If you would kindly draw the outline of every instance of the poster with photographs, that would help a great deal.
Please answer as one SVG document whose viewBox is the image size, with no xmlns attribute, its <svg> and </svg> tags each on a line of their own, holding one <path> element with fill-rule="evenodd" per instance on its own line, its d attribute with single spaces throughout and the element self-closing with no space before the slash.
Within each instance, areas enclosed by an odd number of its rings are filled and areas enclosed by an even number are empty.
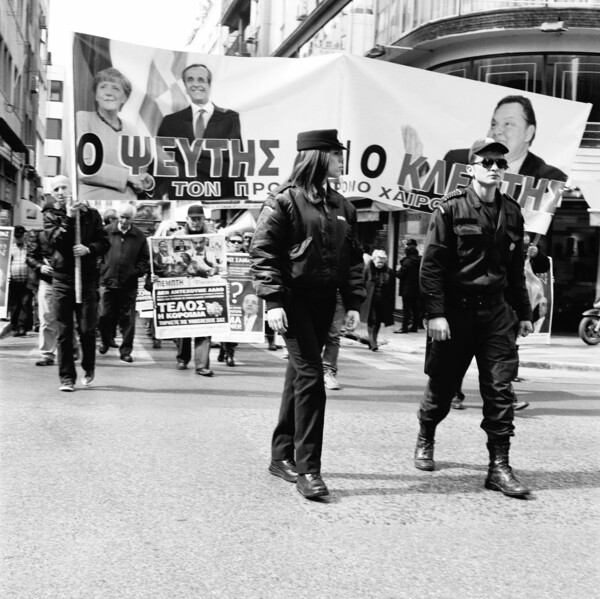
<svg viewBox="0 0 600 599">
<path fill-rule="evenodd" d="M 207 234 L 149 238 L 153 281 L 152 292 L 154 307 L 155 334 L 157 339 L 184 337 L 208 336 L 229 331 L 228 296 L 226 275 L 227 265 L 224 236 L 216 234 Z"/>
<path fill-rule="evenodd" d="M 0 318 L 6 319 L 8 312 L 8 288 L 10 268 L 11 249 L 14 231 L 14 227 L 0 227 Z"/>
</svg>

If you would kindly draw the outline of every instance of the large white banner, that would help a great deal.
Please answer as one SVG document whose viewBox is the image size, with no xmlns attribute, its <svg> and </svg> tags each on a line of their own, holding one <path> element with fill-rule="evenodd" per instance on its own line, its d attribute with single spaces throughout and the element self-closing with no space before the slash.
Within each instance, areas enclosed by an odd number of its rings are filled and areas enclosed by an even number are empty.
<svg viewBox="0 0 600 599">
<path fill-rule="evenodd" d="M 530 232 L 545 233 L 559 201 L 589 115 L 590 105 L 549 97 L 360 57 L 337 54 L 304 59 L 223 57 L 144 47 L 82 34 L 74 34 L 74 100 L 79 193 L 91 201 L 141 198 L 200 201 L 209 208 L 242 207 L 263 202 L 269 190 L 286 179 L 296 153 L 296 134 L 302 130 L 335 128 L 347 149 L 346 175 L 339 186 L 346 196 L 362 196 L 397 207 L 430 212 L 445 193 L 468 183 L 464 163 L 473 140 L 489 135 L 496 106 L 504 97 L 517 95 L 529 99 L 536 119 L 535 135 L 528 155 L 517 173 L 506 173 L 502 189 L 520 201 Z M 123 77 L 119 99 L 105 99 L 106 85 L 93 80 L 100 73 L 106 80 L 106 68 L 114 68 L 113 80 Z M 199 105 L 209 98 L 209 111 L 200 114 L 201 130 L 196 130 L 198 116 L 191 108 L 193 98 Z M 193 65 L 205 65 L 186 71 L 186 81 L 181 79 L 185 68 Z"/>
</svg>

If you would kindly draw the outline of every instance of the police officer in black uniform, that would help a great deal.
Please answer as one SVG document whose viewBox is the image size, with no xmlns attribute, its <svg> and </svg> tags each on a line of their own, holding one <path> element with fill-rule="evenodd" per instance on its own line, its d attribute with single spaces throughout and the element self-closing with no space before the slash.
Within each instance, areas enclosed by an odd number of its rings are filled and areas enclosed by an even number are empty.
<svg viewBox="0 0 600 599">
<path fill-rule="evenodd" d="M 468 172 L 472 179 L 471 185 L 448 195 L 432 215 L 422 260 L 420 284 L 426 307 L 431 344 L 425 360 L 425 373 L 430 377 L 418 413 L 420 427 L 415 454 L 415 467 L 421 470 L 434 470 L 433 447 L 436 426 L 448 415 L 452 398 L 474 356 L 477 360 L 483 408 L 482 428 L 487 434 L 490 459 L 486 488 L 499 491 L 509 496 L 526 496 L 531 491 L 515 477 L 509 464 L 510 437 L 514 436 L 513 413 L 514 394 L 511 382 L 517 363 L 516 336 L 532 333 L 532 312 L 525 283 L 523 242 L 524 222 L 519 205 L 508 196 L 498 191 L 507 163 L 504 157 L 508 150 L 503 144 L 488 138 L 475 141 L 470 151 Z"/>
<path fill-rule="evenodd" d="M 362 251 L 356 237 L 356 213 L 354 207 L 328 184 L 328 179 L 340 177 L 343 171 L 343 145 L 338 141 L 336 129 L 299 132 L 297 140 L 298 151 L 291 174 L 288 179 L 265 204 L 259 218 L 250 249 L 255 291 L 266 302 L 268 322 L 273 331 L 283 335 L 289 355 L 278 423 L 273 434 L 272 455 L 269 472 L 289 482 L 295 482 L 299 492 L 308 499 L 328 495 L 328 490 L 321 476 L 321 459 L 326 395 L 321 354 L 334 316 L 337 292 L 339 288 L 347 313 L 346 328 L 352 330 L 360 320 L 358 310 L 365 295 Z"/>
</svg>

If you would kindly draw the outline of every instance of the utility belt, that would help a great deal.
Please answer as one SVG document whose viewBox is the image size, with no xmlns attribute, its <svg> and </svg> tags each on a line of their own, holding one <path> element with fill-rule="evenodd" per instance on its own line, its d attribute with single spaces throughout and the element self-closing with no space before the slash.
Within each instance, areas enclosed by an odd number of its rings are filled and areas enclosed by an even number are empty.
<svg viewBox="0 0 600 599">
<path fill-rule="evenodd" d="M 449 296 L 447 300 L 451 306 L 463 309 L 480 309 L 493 307 L 505 303 L 505 298 L 503 293 L 495 293 L 497 294 L 484 295 L 462 296 Z"/>
</svg>

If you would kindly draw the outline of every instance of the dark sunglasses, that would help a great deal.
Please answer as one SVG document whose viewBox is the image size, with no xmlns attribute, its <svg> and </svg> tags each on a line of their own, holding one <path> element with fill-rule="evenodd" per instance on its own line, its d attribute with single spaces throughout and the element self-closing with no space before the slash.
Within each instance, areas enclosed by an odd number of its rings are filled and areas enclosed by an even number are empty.
<svg viewBox="0 0 600 599">
<path fill-rule="evenodd" d="M 231 243 L 235 243 L 239 244 L 243 243 L 243 241 L 238 239 L 234 239 L 236 240 L 230 240 Z"/>
<path fill-rule="evenodd" d="M 508 162 L 503 158 L 499 158 L 495 159 L 491 158 L 485 158 L 480 161 L 471 163 L 472 165 L 481 164 L 484 168 L 489 170 L 495 163 L 500 170 L 505 170 L 508 166 Z"/>
</svg>

